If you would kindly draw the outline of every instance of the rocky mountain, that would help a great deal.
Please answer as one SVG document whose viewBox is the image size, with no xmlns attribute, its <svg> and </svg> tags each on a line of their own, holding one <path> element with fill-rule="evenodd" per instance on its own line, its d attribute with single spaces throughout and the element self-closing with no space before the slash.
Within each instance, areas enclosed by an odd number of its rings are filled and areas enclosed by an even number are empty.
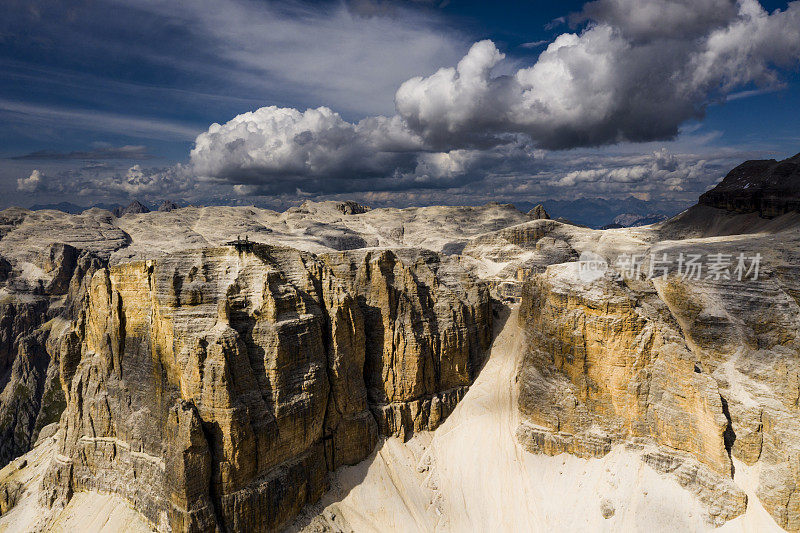
<svg viewBox="0 0 800 533">
<path fill-rule="evenodd" d="M 700 197 L 699 204 L 740 213 L 749 213 L 754 212 L 765 218 L 777 217 L 793 211 L 800 212 L 800 153 L 790 158 L 780 161 L 772 159 L 747 161 L 730 171 L 720 183 Z"/>
<path fill-rule="evenodd" d="M 105 264 L 104 258 L 89 251 L 81 251 L 67 244 L 53 244 L 44 248 L 31 266 L 39 268 L 46 278 L 37 280 L 33 283 L 18 271 L 10 270 L 5 275 L 3 300 L 0 304 L 0 372 L 2 388 L 0 395 L 0 463 L 4 464 L 30 449 L 44 426 L 58 421 L 65 404 L 60 384 L 57 347 L 51 343 L 62 334 L 66 325 L 81 309 L 89 280 L 96 270 Z"/>
<path fill-rule="evenodd" d="M 545 209 L 540 203 L 528 212 L 529 216 L 534 219 L 550 219 L 549 215 Z"/>
<path fill-rule="evenodd" d="M 625 213 L 615 217 L 612 223 L 620 227 L 631 227 L 648 225 L 665 221 L 670 218 L 662 214 L 648 214 L 644 215 L 629 213 Z"/>
<path fill-rule="evenodd" d="M 35 204 L 28 209 L 33 211 L 44 210 L 54 210 L 61 211 L 72 214 L 79 214 L 88 209 L 93 207 L 114 212 L 118 209 L 122 209 L 124 207 L 117 204 L 96 203 L 89 207 L 79 205 L 69 202 L 58 202 L 60 203 L 40 204 Z"/>
<path fill-rule="evenodd" d="M 723 525 L 738 529 L 800 531 L 800 437 L 800 219 L 791 211 L 772 218 L 701 204 L 662 224 L 600 231 L 522 213 L 509 205 L 373 209 L 350 202 L 308 202 L 281 213 L 249 207 L 191 207 L 121 216 L 95 208 L 79 214 L 12 209 L 1 212 L 0 399 L 0 530 L 71 530 L 92 518 L 125 530 L 194 531 L 315 531 L 511 529 L 704 529 Z M 692 254 L 729 261 L 726 270 L 687 276 L 677 258 Z M 736 277 L 737 255 L 761 258 L 756 279 Z M 586 275 L 585 257 L 604 268 Z M 619 260 L 638 256 L 639 267 Z"/>
<path fill-rule="evenodd" d="M 159 206 L 157 210 L 157 211 L 162 212 L 169 212 L 178 209 L 178 205 L 174 202 L 170 200 L 164 200 Z"/>
<path fill-rule="evenodd" d="M 147 213 L 150 212 L 149 208 L 137 200 L 133 200 L 129 205 L 123 208 L 118 208 L 114 210 L 114 214 L 119 217 L 126 215 Z"/>
<path fill-rule="evenodd" d="M 292 250 L 257 245 L 246 251 L 223 247 L 172 254 L 158 260 L 117 265 L 94 276 L 85 310 L 63 342 L 61 375 L 69 385 L 57 451 L 60 458 L 45 475 L 48 505 L 66 504 L 73 493 L 92 489 L 122 495 L 162 530 L 272 530 L 285 524 L 306 503 L 316 500 L 326 488 L 326 471 L 364 459 L 375 446 L 378 435 L 404 434 L 435 427 L 447 416 L 470 383 L 489 344 L 491 317 L 488 292 L 454 265 L 442 264 L 437 256 L 390 252 L 333 255 L 317 258 Z"/>
<path fill-rule="evenodd" d="M 569 220 L 577 224 L 596 229 L 600 228 L 611 223 L 615 217 L 628 214 L 643 216 L 654 214 L 672 216 L 690 207 L 692 202 L 664 199 L 647 201 L 630 196 L 626 198 L 590 198 L 582 197 L 574 199 L 544 199 L 536 203 L 542 205 L 553 218 Z M 535 207 L 535 203 L 520 201 L 514 204 L 521 210 L 527 211 Z"/>
</svg>

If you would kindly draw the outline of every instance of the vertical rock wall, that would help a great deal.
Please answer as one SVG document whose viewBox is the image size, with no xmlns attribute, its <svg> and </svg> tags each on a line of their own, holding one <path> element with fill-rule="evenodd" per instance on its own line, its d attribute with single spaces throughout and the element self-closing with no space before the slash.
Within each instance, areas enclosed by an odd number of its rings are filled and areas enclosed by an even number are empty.
<svg viewBox="0 0 800 533">
<path fill-rule="evenodd" d="M 62 371 L 67 407 L 62 416 L 59 454 L 45 480 L 45 504 L 62 506 L 76 490 L 95 489 L 123 495 L 161 530 L 194 531 L 217 529 L 257 531 L 278 528 L 325 491 L 327 471 L 365 458 L 376 444 L 379 433 L 405 434 L 437 425 L 470 382 L 490 341 L 491 317 L 488 292 L 454 264 L 441 264 L 438 256 L 412 253 L 403 259 L 391 251 L 331 255 L 320 259 L 291 249 L 256 246 L 248 252 L 225 248 L 173 253 L 153 262 L 130 263 L 97 272 L 92 278 L 88 301 L 63 345 Z"/>
<path fill-rule="evenodd" d="M 529 338 L 529 347 L 520 372 L 520 409 L 523 421 L 517 436 L 530 450 L 554 455 L 565 451 L 581 456 L 602 456 L 620 442 L 643 451 L 643 459 L 661 472 L 672 472 L 709 507 L 709 520 L 717 525 L 742 513 L 746 507 L 746 495 L 731 482 L 732 465 L 726 436 L 731 425 L 716 380 L 701 370 L 668 310 L 643 282 L 639 288 L 628 287 L 623 283 L 603 278 L 590 282 L 581 281 L 575 263 L 550 266 L 544 274 L 537 275 L 524 287 L 520 318 Z"/>
</svg>

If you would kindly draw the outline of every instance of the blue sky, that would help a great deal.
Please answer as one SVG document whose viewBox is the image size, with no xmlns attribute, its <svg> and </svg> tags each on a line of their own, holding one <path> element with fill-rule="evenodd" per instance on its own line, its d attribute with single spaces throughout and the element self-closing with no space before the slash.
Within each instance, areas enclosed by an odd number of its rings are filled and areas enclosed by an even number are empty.
<svg viewBox="0 0 800 533">
<path fill-rule="evenodd" d="M 786 157 L 800 151 L 800 92 L 797 2 L 735 2 L 724 0 L 602 0 L 595 2 L 395 2 L 366 0 L 318 3 L 229 0 L 180 3 L 155 0 L 46 2 L 12 0 L 0 27 L 0 207 L 62 201 L 83 205 L 171 198 L 200 203 L 241 203 L 283 208 L 309 198 L 350 197 L 375 205 L 397 205 L 589 198 L 639 198 L 666 205 L 690 202 L 735 164 L 750 157 Z M 336 116 L 303 114 L 324 105 Z M 461 61 L 473 66 L 446 74 Z M 233 118 L 263 108 L 256 116 Z M 440 99 L 457 93 L 451 103 Z"/>
</svg>

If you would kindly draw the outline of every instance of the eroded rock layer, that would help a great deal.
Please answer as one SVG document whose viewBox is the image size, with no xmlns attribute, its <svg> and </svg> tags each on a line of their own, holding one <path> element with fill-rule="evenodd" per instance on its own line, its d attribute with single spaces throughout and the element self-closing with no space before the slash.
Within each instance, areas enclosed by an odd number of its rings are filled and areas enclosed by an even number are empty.
<svg viewBox="0 0 800 533">
<path fill-rule="evenodd" d="M 372 451 L 379 433 L 405 434 L 438 425 L 470 382 L 490 341 L 491 319 L 489 293 L 453 262 L 444 262 L 435 254 L 387 251 L 333 254 L 318 258 L 292 249 L 257 245 L 244 250 L 232 247 L 178 252 L 153 261 L 128 263 L 101 270 L 92 276 L 87 303 L 61 344 L 61 374 L 67 406 L 62 417 L 58 454 L 44 482 L 47 505 L 64 505 L 75 491 L 91 489 L 123 495 L 161 530 L 194 531 L 215 529 L 256 531 L 277 529 L 326 489 L 326 471 L 362 460 Z"/>
<path fill-rule="evenodd" d="M 629 288 L 622 282 L 605 278 L 582 282 L 575 263 L 552 266 L 545 273 L 534 277 L 524 288 L 520 319 L 530 338 L 530 347 L 521 366 L 519 404 L 523 422 L 517 434 L 529 450 L 550 455 L 566 452 L 585 457 L 606 455 L 616 443 L 625 442 L 634 447 L 653 447 L 645 456 L 656 470 L 675 473 L 708 507 L 711 521 L 719 524 L 746 511 L 747 495 L 731 481 L 732 465 L 725 437 L 731 426 L 715 379 L 696 368 L 696 360 L 667 309 L 653 293 Z"/>
</svg>

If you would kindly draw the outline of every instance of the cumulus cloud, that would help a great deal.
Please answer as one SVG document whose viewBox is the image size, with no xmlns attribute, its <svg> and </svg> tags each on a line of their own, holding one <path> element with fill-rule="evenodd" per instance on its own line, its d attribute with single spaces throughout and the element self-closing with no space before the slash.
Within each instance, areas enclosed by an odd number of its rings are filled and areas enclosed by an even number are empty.
<svg viewBox="0 0 800 533">
<path fill-rule="evenodd" d="M 147 169 L 138 164 L 131 167 L 123 174 L 116 174 L 97 178 L 84 185 L 84 194 L 102 189 L 113 194 L 118 193 L 132 197 L 156 198 L 188 192 L 195 184 L 194 180 L 187 175 L 182 165 L 160 169 L 156 168 Z"/>
<path fill-rule="evenodd" d="M 769 87 L 780 83 L 779 73 L 774 67 L 796 67 L 800 53 L 800 2 L 790 2 L 786 9 L 769 14 L 754 0 L 743 0 L 740 5 L 740 15 L 732 24 L 715 30 L 707 38 L 702 48 L 691 57 L 691 86 L 696 92 L 719 93 L 726 94 L 742 86 L 753 83 L 762 87 Z"/>
<path fill-rule="evenodd" d="M 751 84 L 763 86 L 778 82 L 778 68 L 796 64 L 800 58 L 800 2 L 792 2 L 786 10 L 769 14 L 754 0 L 742 0 L 737 7 L 730 1 L 706 0 L 701 2 L 621 0 L 601 0 L 588 4 L 583 15 L 590 21 L 582 32 L 560 34 L 530 67 L 522 68 L 510 76 L 492 76 L 492 70 L 505 58 L 491 41 L 477 42 L 456 68 L 443 68 L 431 76 L 409 79 L 396 92 L 397 114 L 434 146 L 458 147 L 493 138 L 499 144 L 509 132 L 526 134 L 541 147 L 555 149 L 611 144 L 623 141 L 643 142 L 674 137 L 684 121 L 701 117 L 707 105 L 720 96 Z"/>
<path fill-rule="evenodd" d="M 403 168 L 404 153 L 421 148 L 420 140 L 407 131 L 399 121 L 376 116 L 356 124 L 345 121 L 336 113 L 325 107 L 300 112 L 295 109 L 270 106 L 240 115 L 223 125 L 213 124 L 208 131 L 198 136 L 190 156 L 196 172 L 202 176 L 221 177 L 245 183 L 260 183 L 267 176 L 276 187 L 293 189 L 300 183 L 296 180 L 322 178 L 334 181 L 338 179 L 359 179 L 384 176 L 386 172 Z"/>
<path fill-rule="evenodd" d="M 195 200 L 221 193 L 225 188 L 215 184 L 201 184 L 189 173 L 184 165 L 177 165 L 161 168 L 147 168 L 138 164 L 125 169 L 119 169 L 105 165 L 69 169 L 46 175 L 39 170 L 33 170 L 28 177 L 17 179 L 17 190 L 21 192 L 60 198 L 79 197 L 101 198 L 108 201 L 124 201 L 133 197 L 154 202 L 178 196 L 188 200 Z"/>
<path fill-rule="evenodd" d="M 570 171 L 557 179 L 549 180 L 550 184 L 556 187 L 577 187 L 584 186 L 595 191 L 600 189 L 606 192 L 621 189 L 635 190 L 640 193 L 649 193 L 653 192 L 668 193 L 682 192 L 687 188 L 697 189 L 697 184 L 710 174 L 706 160 L 694 158 L 690 159 L 679 157 L 665 149 L 660 149 L 648 156 L 629 158 L 617 164 L 608 161 L 593 168 Z M 636 184 L 645 185 L 634 188 L 630 186 Z"/>
<path fill-rule="evenodd" d="M 239 194 L 319 193 L 447 188 L 497 176 L 536 174 L 536 151 L 598 146 L 627 142 L 640 143 L 674 138 L 685 121 L 702 117 L 707 106 L 739 91 L 766 90 L 780 83 L 780 69 L 796 65 L 800 57 L 800 2 L 791 2 L 785 10 L 768 13 L 754 0 L 652 0 L 599 0 L 588 3 L 574 19 L 583 24 L 579 31 L 558 35 L 530 66 L 516 69 L 491 40 L 477 41 L 454 67 L 441 68 L 431 75 L 411 78 L 400 85 L 395 96 L 396 115 L 370 117 L 351 123 L 326 106 L 304 111 L 271 106 L 237 116 L 225 124 L 215 124 L 198 137 L 191 153 L 191 171 L 206 180 L 222 180 L 239 186 Z M 657 180 L 664 191 L 682 191 L 701 169 L 656 152 L 643 164 L 609 169 L 576 169 L 546 182 L 557 188 L 589 183 L 598 190 L 612 190 L 615 186 Z"/>
<path fill-rule="evenodd" d="M 277 24 L 255 25 L 249 20 L 264 21 L 277 9 L 226 0 L 227 12 L 220 27 L 202 8 L 183 12 L 170 4 L 140 0 L 140 8 L 185 22 L 189 28 L 208 30 L 216 43 L 240 24 L 245 30 L 234 46 L 222 47 L 221 57 L 243 72 L 257 72 L 259 80 L 293 76 L 288 85 L 315 85 L 319 79 L 331 101 L 353 110 L 361 100 L 370 110 L 383 108 L 370 95 L 364 72 L 375 78 L 376 94 L 395 84 L 394 112 L 350 121 L 328 106 L 305 109 L 271 106 L 241 114 L 224 123 L 215 123 L 197 137 L 188 164 L 167 168 L 106 169 L 47 181 L 39 174 L 16 180 L 19 192 L 54 190 L 56 180 L 81 193 L 149 197 L 208 195 L 224 190 L 238 198 L 251 195 L 300 196 L 364 192 L 450 191 L 466 189 L 514 196 L 564 193 L 579 187 L 592 194 L 694 194 L 720 173 L 721 161 L 649 148 L 645 156 L 583 160 L 574 155 L 560 157 L 559 150 L 674 139 L 686 121 L 701 118 L 708 104 L 780 87 L 782 69 L 795 67 L 800 59 L 800 1 L 790 2 L 785 10 L 767 13 L 756 0 L 595 0 L 571 18 L 572 28 L 546 43 L 528 43 L 522 47 L 547 44 L 533 63 L 507 55 L 488 39 L 474 43 L 454 66 L 439 68 L 429 57 L 453 57 L 453 38 L 435 38 L 429 24 L 418 32 L 407 24 L 392 30 L 396 16 L 341 6 L 316 15 L 294 5 L 287 10 L 319 23 L 320 32 L 344 52 L 342 61 L 332 57 L 325 38 L 314 39 L 312 54 L 304 54 L 302 62 L 292 52 L 309 45 L 299 22 L 286 29 Z M 373 51 L 348 38 L 347 28 L 366 27 L 372 42 L 385 35 L 388 45 Z M 23 159 L 85 159 L 89 152 L 27 154 Z M 385 63 L 388 49 L 394 54 L 408 42 L 416 43 L 408 58 Z M 137 152 L 137 147 L 122 147 L 97 159 L 113 159 Z M 396 72 L 410 73 L 414 64 L 430 74 L 396 81 Z M 265 48 L 280 50 L 281 64 L 263 54 Z M 283 66 L 296 58 L 299 66 L 287 74 Z M 324 66 L 307 58 L 326 57 Z M 325 98 L 308 89 L 315 102 Z M 393 75 L 378 75 L 383 67 Z"/>
<path fill-rule="evenodd" d="M 17 179 L 17 190 L 22 192 L 31 193 L 38 191 L 43 185 L 44 181 L 40 172 L 38 169 L 34 169 L 27 178 L 21 178 Z"/>
</svg>

